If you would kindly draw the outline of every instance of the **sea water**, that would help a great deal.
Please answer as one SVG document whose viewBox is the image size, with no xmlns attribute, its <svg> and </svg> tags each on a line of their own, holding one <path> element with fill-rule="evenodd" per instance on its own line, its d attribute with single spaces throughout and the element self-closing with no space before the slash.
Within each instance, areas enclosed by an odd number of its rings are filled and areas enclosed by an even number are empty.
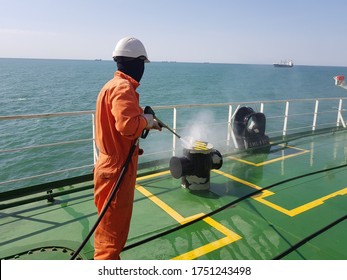
<svg viewBox="0 0 347 280">
<path fill-rule="evenodd" d="M 141 106 L 177 105 L 184 104 L 204 104 L 267 100 L 278 100 L 298 98 L 333 97 L 345 96 L 347 92 L 343 89 L 334 85 L 333 77 L 337 75 L 346 75 L 347 69 L 343 67 L 309 66 L 295 66 L 291 68 L 276 68 L 271 65 L 222 64 L 206 63 L 152 62 L 145 65 L 145 72 L 139 88 Z M 116 64 L 112 61 L 21 59 L 0 59 L 0 116 L 6 116 L 94 110 L 97 96 L 103 85 L 112 78 L 116 69 Z M 70 145 L 65 149 L 36 149 L 35 146 L 58 142 L 67 142 L 83 138 L 92 138 L 91 119 L 89 115 L 71 118 L 60 118 L 53 121 L 49 119 L 5 120 L 0 119 L 0 182 L 47 172 L 51 170 L 73 167 L 78 161 L 80 165 L 89 165 L 93 164 L 92 146 L 89 142 L 84 145 Z M 1 152 L 30 145 L 35 148 L 14 152 Z M 180 122 L 189 122 L 191 116 L 180 118 Z M 0 192 L 13 186 L 0 185 Z M 202 119 L 207 116 L 196 114 L 196 118 Z M 85 172 L 90 172 L 93 167 L 88 167 Z M 150 139 L 146 145 L 150 146 Z"/>
</svg>

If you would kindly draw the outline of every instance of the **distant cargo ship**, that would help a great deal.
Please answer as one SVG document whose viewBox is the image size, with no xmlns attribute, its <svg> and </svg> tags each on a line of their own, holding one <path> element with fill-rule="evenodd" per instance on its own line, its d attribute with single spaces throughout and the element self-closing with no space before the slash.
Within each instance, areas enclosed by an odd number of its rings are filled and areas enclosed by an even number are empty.
<svg viewBox="0 0 347 280">
<path fill-rule="evenodd" d="M 274 65 L 273 63 L 274 67 L 293 67 L 294 65 L 292 60 L 288 60 L 290 61 L 282 61 L 278 63 L 274 63 Z"/>
</svg>

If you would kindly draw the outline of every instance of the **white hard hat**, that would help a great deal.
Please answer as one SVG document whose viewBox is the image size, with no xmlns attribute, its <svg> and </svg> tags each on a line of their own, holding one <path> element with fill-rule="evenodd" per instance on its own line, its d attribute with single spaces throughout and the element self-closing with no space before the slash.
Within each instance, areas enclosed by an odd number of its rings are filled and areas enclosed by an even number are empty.
<svg viewBox="0 0 347 280">
<path fill-rule="evenodd" d="M 145 62 L 149 62 L 147 54 L 144 46 L 141 41 L 135 38 L 131 37 L 125 37 L 120 40 L 115 47 L 115 48 L 113 52 L 113 58 L 120 56 L 133 58 L 144 57 Z"/>
</svg>

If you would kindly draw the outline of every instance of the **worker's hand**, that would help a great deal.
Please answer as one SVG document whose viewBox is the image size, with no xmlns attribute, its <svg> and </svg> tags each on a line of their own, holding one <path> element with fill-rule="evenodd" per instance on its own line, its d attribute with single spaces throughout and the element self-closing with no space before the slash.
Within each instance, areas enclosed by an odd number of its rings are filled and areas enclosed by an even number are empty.
<svg viewBox="0 0 347 280">
<path fill-rule="evenodd" d="M 147 125 L 145 129 L 148 130 L 152 129 L 156 129 L 161 131 L 161 126 L 160 126 L 158 121 L 153 118 L 155 117 L 151 114 L 142 114 L 142 116 L 146 119 L 147 123 Z"/>
<path fill-rule="evenodd" d="M 150 115 L 152 116 L 152 118 L 150 117 L 146 118 L 147 122 L 149 124 L 149 128 L 147 125 L 146 129 L 155 129 L 161 131 L 162 129 L 162 124 L 156 120 L 154 111 L 153 110 L 150 106 L 146 106 L 144 110 L 144 114 L 145 116 Z M 153 119 L 153 123 L 152 121 Z"/>
<path fill-rule="evenodd" d="M 154 121 L 152 129 L 155 129 L 161 131 L 162 130 L 162 126 L 160 122 L 158 122 L 155 118 Z"/>
</svg>

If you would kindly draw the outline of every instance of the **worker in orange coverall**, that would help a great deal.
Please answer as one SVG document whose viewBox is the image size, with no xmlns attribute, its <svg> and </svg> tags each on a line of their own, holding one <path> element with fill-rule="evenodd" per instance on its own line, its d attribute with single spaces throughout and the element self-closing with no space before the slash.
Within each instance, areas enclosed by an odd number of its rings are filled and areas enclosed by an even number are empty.
<svg viewBox="0 0 347 280">
<path fill-rule="evenodd" d="M 139 104 L 139 95 L 136 91 L 144 71 L 144 63 L 149 62 L 146 51 L 141 41 L 135 38 L 125 37 L 118 42 L 113 53 L 113 57 L 117 65 L 118 70 L 114 73 L 114 78 L 107 82 L 101 90 L 98 96 L 96 106 L 96 132 L 95 139 L 99 152 L 99 156 L 94 169 L 94 200 L 99 215 L 105 205 L 126 161 L 131 148 L 144 130 L 156 129 L 161 130 L 160 126 L 151 114 L 145 114 Z M 93 259 L 120 259 L 120 254 L 125 245 L 128 235 L 132 213 L 139 151 L 140 147 L 136 146 L 127 170 L 113 199 L 95 231 L 94 240 L 95 253 Z"/>
</svg>

